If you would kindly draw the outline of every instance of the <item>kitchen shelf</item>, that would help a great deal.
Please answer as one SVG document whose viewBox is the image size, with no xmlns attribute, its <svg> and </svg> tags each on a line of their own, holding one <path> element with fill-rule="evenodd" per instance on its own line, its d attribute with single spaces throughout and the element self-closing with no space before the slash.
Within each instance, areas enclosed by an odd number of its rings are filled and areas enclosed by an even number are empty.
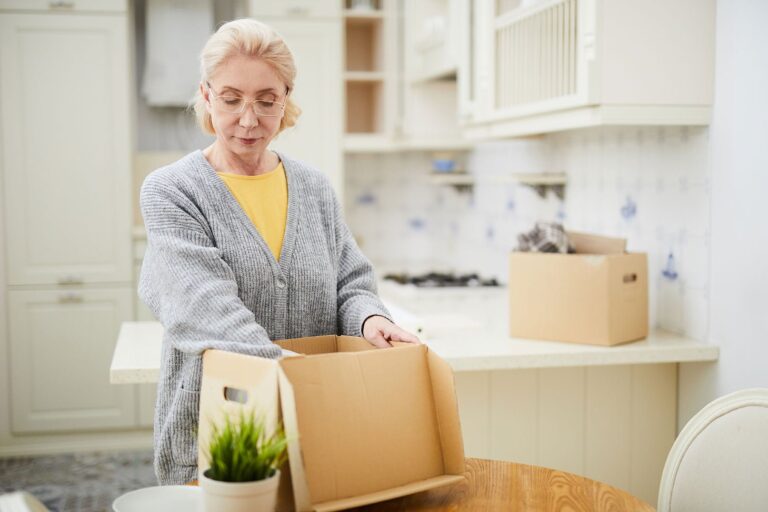
<svg viewBox="0 0 768 512">
<path fill-rule="evenodd" d="M 396 69 L 396 50 L 389 42 L 396 33 L 396 0 L 374 0 L 369 8 L 353 8 L 352 0 L 346 0 L 344 4 L 343 17 L 345 56 L 343 77 L 345 86 L 345 107 L 346 115 L 344 132 L 345 137 L 350 136 L 363 145 L 381 146 L 387 138 L 392 138 L 395 117 L 391 114 L 395 101 L 394 93 L 397 82 Z"/>
<path fill-rule="evenodd" d="M 345 80 L 348 82 L 379 82 L 384 80 L 385 76 L 384 72 L 376 71 L 347 71 L 344 75 Z"/>
<path fill-rule="evenodd" d="M 347 9 L 343 11 L 343 17 L 350 23 L 375 23 L 384 19 L 384 14 L 381 10 L 373 9 L 369 10 L 357 9 Z"/>
<path fill-rule="evenodd" d="M 512 173 L 507 181 L 532 186 L 548 186 L 565 185 L 567 181 L 567 177 L 565 173 Z"/>
<path fill-rule="evenodd" d="M 564 191 L 567 180 L 565 173 L 514 173 L 507 176 L 498 177 L 492 180 L 495 184 L 518 184 L 532 187 L 541 197 L 545 197 L 548 190 L 552 190 L 561 200 L 564 196 Z M 434 172 L 429 177 L 434 184 L 441 185 L 448 185 L 467 188 L 473 186 L 475 182 L 474 175 L 469 173 L 453 171 L 444 173 Z"/>
<path fill-rule="evenodd" d="M 453 171 L 449 172 L 432 172 L 430 175 L 430 179 L 433 184 L 442 185 L 448 185 L 460 187 L 469 187 L 474 185 L 475 180 L 473 175 L 469 173 L 458 171 Z"/>
</svg>

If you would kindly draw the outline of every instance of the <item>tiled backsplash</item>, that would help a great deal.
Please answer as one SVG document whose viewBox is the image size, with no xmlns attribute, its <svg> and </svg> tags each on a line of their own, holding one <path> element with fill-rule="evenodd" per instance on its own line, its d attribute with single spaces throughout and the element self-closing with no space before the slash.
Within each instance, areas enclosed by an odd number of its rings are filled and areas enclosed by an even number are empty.
<svg viewBox="0 0 768 512">
<path fill-rule="evenodd" d="M 437 270 L 473 271 L 507 281 L 507 253 L 516 246 L 516 235 L 531 228 L 536 220 L 562 220 L 569 229 L 626 237 L 630 250 L 648 252 L 651 324 L 700 339 L 707 338 L 709 302 L 709 207 L 708 130 L 673 127 L 611 127 L 575 131 L 534 138 L 482 144 L 466 156 L 466 168 L 475 178 L 475 185 L 466 191 L 430 182 L 431 154 L 420 152 L 376 155 L 349 155 L 346 162 L 346 211 L 350 227 L 379 272 Z M 566 172 L 568 180 L 564 202 L 550 192 L 542 199 L 533 188 L 510 182 L 511 173 Z"/>
</svg>

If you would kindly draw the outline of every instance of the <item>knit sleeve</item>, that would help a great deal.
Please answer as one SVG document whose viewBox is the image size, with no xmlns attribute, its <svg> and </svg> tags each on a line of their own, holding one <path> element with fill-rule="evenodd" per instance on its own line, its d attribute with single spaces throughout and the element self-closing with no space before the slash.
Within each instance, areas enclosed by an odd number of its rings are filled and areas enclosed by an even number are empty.
<svg viewBox="0 0 768 512">
<path fill-rule="evenodd" d="M 212 241 L 207 222 L 195 204 L 166 181 L 150 176 L 144 183 L 141 193 L 141 206 L 147 233 L 147 246 L 139 283 L 139 295 L 166 329 L 165 337 L 177 350 L 191 354 L 199 354 L 208 349 L 217 349 L 271 358 L 280 357 L 280 348 L 272 343 L 265 329 L 255 321 L 255 316 L 241 301 L 233 271 L 222 258 L 219 250 Z"/>
<path fill-rule="evenodd" d="M 378 315 L 391 319 L 390 314 L 377 295 L 375 276 L 372 265 L 359 248 L 343 218 L 338 200 L 332 194 L 337 249 L 339 254 L 337 292 L 339 327 L 342 334 L 354 336 L 362 336 L 362 327 L 365 320 L 371 316 Z"/>
</svg>

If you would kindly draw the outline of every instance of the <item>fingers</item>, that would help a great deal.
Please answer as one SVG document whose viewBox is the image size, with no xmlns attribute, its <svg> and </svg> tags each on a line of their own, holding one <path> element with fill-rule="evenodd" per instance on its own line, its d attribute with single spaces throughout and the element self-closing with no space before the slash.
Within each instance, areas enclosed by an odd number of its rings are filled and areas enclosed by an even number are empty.
<svg viewBox="0 0 768 512">
<path fill-rule="evenodd" d="M 395 341 L 407 342 L 408 343 L 420 344 L 421 342 L 419 338 L 413 334 L 393 324 L 389 334 L 388 339 Z"/>
<path fill-rule="evenodd" d="M 399 341 L 403 341 L 407 343 L 415 343 L 420 344 L 421 340 L 414 334 L 412 334 L 407 331 L 403 329 L 398 328 L 397 330 L 392 332 L 389 338 L 390 340 Z"/>
<path fill-rule="evenodd" d="M 389 348 L 392 346 L 387 340 L 384 335 L 382 331 L 378 330 L 372 337 L 367 339 L 371 344 L 378 348 Z"/>
<path fill-rule="evenodd" d="M 363 329 L 363 337 L 373 345 L 378 348 L 388 348 L 392 346 L 388 341 L 396 341 L 417 344 L 422 343 L 417 336 L 401 328 L 387 319 L 383 317 L 372 316 L 364 322 Z"/>
</svg>

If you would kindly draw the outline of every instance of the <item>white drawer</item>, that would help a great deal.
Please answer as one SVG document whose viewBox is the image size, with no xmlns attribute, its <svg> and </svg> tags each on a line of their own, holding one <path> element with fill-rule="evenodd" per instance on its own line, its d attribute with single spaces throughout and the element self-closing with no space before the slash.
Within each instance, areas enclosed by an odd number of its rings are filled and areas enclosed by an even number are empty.
<svg viewBox="0 0 768 512">
<path fill-rule="evenodd" d="M 127 12 L 127 0 L 0 0 L 0 10 L 42 11 L 49 12 Z"/>
</svg>

